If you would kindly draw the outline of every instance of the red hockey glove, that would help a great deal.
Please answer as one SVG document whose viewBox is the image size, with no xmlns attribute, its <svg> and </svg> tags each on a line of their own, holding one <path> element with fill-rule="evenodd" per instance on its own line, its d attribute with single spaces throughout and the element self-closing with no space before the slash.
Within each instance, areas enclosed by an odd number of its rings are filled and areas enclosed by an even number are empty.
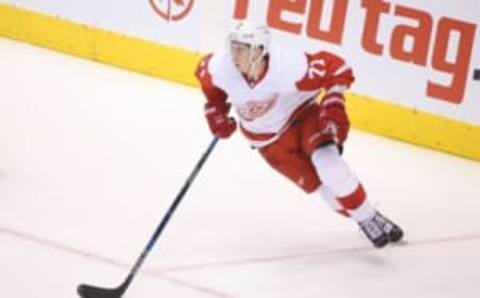
<svg viewBox="0 0 480 298">
<path fill-rule="evenodd" d="M 230 109 L 230 104 L 222 102 L 216 103 L 210 102 L 206 102 L 204 111 L 211 131 L 216 137 L 220 138 L 225 139 L 231 136 L 236 129 L 237 125 L 233 117 L 228 117 L 228 113 Z"/>
<path fill-rule="evenodd" d="M 330 93 L 322 101 L 320 105 L 320 111 L 318 124 L 321 135 L 321 139 L 320 144 L 325 144 L 333 142 L 340 146 L 343 144 L 347 137 L 350 126 L 344 103 L 344 96 L 340 93 Z"/>
</svg>

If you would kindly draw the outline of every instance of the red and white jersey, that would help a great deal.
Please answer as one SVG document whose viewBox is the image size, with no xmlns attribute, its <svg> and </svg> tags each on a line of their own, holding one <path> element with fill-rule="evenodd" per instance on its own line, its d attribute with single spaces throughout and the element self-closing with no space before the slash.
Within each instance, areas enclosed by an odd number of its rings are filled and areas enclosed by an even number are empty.
<svg viewBox="0 0 480 298">
<path fill-rule="evenodd" d="M 272 48 L 267 56 L 268 65 L 265 73 L 257 83 L 251 85 L 236 68 L 228 51 L 209 54 L 202 59 L 197 69 L 196 74 L 208 101 L 220 104 L 230 102 L 234 108 L 238 116 L 241 128 L 253 146 L 262 147 L 274 141 L 288 126 L 299 107 L 310 104 L 316 104 L 313 100 L 323 89 L 334 89 L 335 85 L 349 86 L 353 79 L 352 71 L 348 65 L 340 58 L 330 53 L 320 52 L 310 54 L 298 51 L 281 51 Z"/>
</svg>

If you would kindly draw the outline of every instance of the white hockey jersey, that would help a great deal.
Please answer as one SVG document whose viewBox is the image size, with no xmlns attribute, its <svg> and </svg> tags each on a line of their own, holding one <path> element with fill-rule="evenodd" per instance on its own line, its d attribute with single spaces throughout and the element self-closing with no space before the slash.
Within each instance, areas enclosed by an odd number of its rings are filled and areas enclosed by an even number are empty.
<svg viewBox="0 0 480 298">
<path fill-rule="evenodd" d="M 236 111 L 242 130 L 253 146 L 262 147 L 274 141 L 288 126 L 292 119 L 292 115 L 302 106 L 315 103 L 313 99 L 319 94 L 322 88 L 328 89 L 337 84 L 348 85 L 353 81 L 352 71 L 341 58 L 326 52 L 319 52 L 312 54 L 296 51 L 280 51 L 276 49 L 270 49 L 268 56 L 268 65 L 265 75 L 255 85 L 251 85 L 236 68 L 228 51 L 210 54 L 203 58 L 197 69 L 196 75 L 208 100 L 221 104 L 229 101 Z"/>
</svg>

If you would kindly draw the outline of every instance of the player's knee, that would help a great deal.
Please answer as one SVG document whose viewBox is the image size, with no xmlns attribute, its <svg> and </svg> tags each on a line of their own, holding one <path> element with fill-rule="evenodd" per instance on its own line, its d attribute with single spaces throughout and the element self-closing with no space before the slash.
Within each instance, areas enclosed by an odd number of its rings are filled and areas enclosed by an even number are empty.
<svg viewBox="0 0 480 298">
<path fill-rule="evenodd" d="M 341 197 L 350 194 L 358 185 L 358 179 L 341 157 L 335 144 L 330 146 L 322 147 L 316 150 L 312 153 L 311 158 L 319 176 L 324 184 L 331 188 L 335 195 Z"/>
<path fill-rule="evenodd" d="M 316 149 L 312 152 L 311 157 L 312 162 L 317 169 L 318 170 L 323 170 L 328 174 L 332 175 L 339 174 L 346 171 L 346 165 L 342 159 L 335 144 L 330 145 L 321 147 Z"/>
</svg>

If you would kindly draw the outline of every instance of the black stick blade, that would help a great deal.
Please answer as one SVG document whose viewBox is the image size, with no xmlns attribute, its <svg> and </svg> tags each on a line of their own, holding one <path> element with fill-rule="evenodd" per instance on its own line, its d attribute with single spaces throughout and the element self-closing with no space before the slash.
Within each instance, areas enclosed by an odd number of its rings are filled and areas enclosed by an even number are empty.
<svg viewBox="0 0 480 298">
<path fill-rule="evenodd" d="M 80 297 L 85 298 L 121 298 L 125 290 L 125 288 L 121 286 L 122 287 L 114 288 L 102 288 L 89 285 L 82 284 L 77 287 L 77 292 Z"/>
</svg>

